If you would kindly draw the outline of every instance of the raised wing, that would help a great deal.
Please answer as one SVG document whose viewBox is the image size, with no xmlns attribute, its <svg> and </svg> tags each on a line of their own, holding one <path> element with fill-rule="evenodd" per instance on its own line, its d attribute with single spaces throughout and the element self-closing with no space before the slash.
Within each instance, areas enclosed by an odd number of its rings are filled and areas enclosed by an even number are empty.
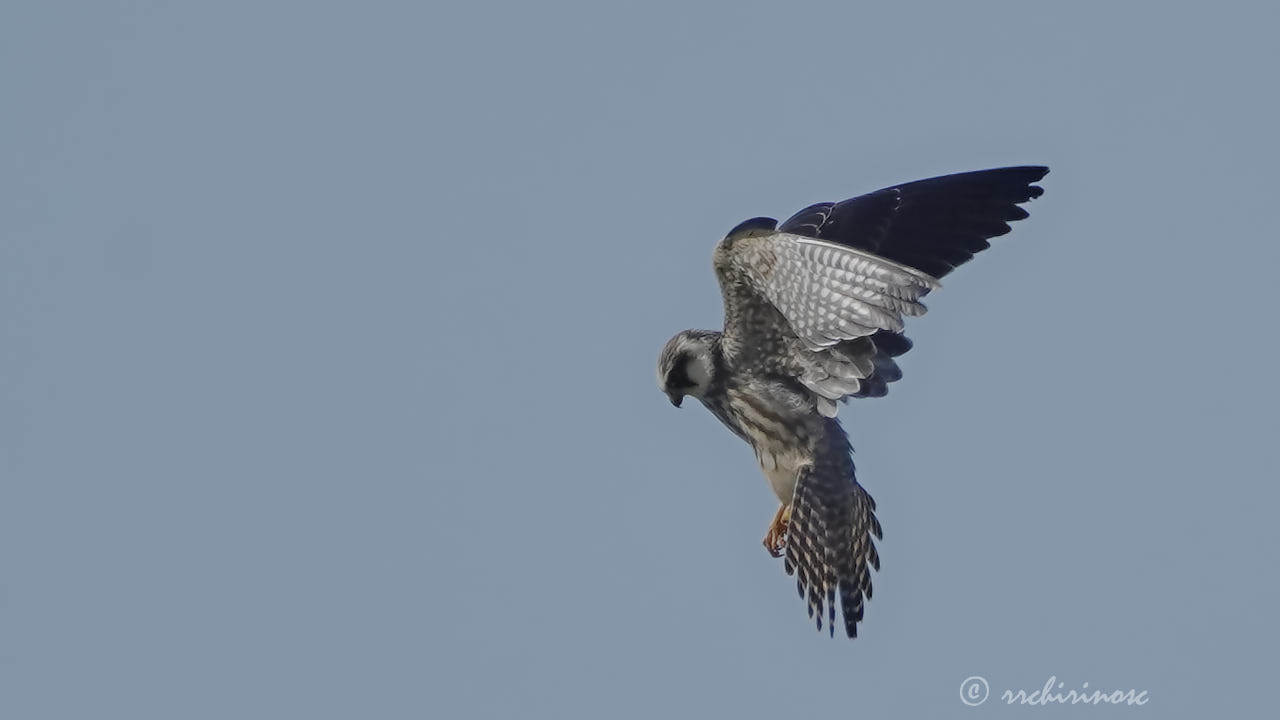
<svg viewBox="0 0 1280 720">
<path fill-rule="evenodd" d="M 921 271 L 852 248 L 799 235 L 777 232 L 762 232 L 727 238 L 716 248 L 716 266 L 723 285 L 742 285 L 777 309 L 785 318 L 793 334 L 812 350 L 825 349 L 846 340 L 870 335 L 879 330 L 902 331 L 904 317 L 924 314 L 925 306 L 918 301 L 939 283 Z M 726 326 L 725 332 L 749 336 L 755 328 Z"/>
<path fill-rule="evenodd" d="M 778 231 L 816 238 L 872 253 L 923 272 L 939 279 L 990 246 L 988 239 L 1010 232 L 1009 223 L 1029 216 L 1019 205 L 1040 196 L 1044 189 L 1033 184 L 1048 174 L 1048 167 L 1024 165 L 949 175 L 898 185 L 836 203 L 820 203 L 805 208 L 779 226 Z"/>
<path fill-rule="evenodd" d="M 714 259 L 725 302 L 725 351 L 732 359 L 770 363 L 771 369 L 793 375 L 815 394 L 820 413 L 834 417 L 837 402 L 848 397 L 874 397 L 887 393 L 887 384 L 902 377 L 895 359 L 912 347 L 902 334 L 904 318 L 925 313 L 921 299 L 940 284 L 936 280 L 989 246 L 988 239 L 1009 232 L 1009 223 L 1028 216 L 1018 205 L 1042 194 L 1042 188 L 1031 184 L 1048 173 L 1045 167 L 1012 167 L 946 176 L 888 188 L 842 202 L 812 205 L 779 226 L 770 218 L 755 218 L 738 225 L 717 247 Z"/>
<path fill-rule="evenodd" d="M 923 314 L 926 308 L 919 300 L 938 283 L 922 272 L 858 250 L 803 236 L 772 231 L 764 222 L 733 231 L 715 250 L 715 265 L 724 296 L 726 313 L 724 348 L 732 363 L 794 376 L 815 394 L 818 410 L 827 417 L 836 416 L 836 403 L 849 395 L 883 395 L 886 383 L 901 377 L 893 358 L 906 351 L 910 343 L 882 340 L 902 331 L 904 317 Z"/>
</svg>

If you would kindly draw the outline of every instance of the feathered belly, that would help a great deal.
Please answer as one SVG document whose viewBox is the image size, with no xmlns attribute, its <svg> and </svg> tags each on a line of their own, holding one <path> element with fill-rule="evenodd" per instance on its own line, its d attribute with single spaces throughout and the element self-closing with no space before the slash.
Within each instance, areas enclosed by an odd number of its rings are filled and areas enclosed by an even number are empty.
<svg viewBox="0 0 1280 720">
<path fill-rule="evenodd" d="M 771 488 L 782 504 L 786 505 L 791 503 L 800 471 L 802 467 L 812 464 L 812 460 L 805 455 L 788 451 L 776 452 L 757 448 L 757 458 L 764 474 Z"/>
<path fill-rule="evenodd" d="M 776 412 L 761 412 L 759 406 L 751 405 L 741 418 L 748 441 L 753 447 L 761 468 L 775 494 L 783 504 L 791 503 L 800 469 L 813 463 L 809 423 L 803 415 L 790 412 L 786 406 L 770 408 Z"/>
<path fill-rule="evenodd" d="M 822 434 L 825 421 L 817 412 L 810 397 L 780 383 L 756 382 L 731 386 L 722 403 L 707 403 L 714 413 L 732 430 L 752 446 L 763 473 L 778 499 L 784 504 L 791 503 L 800 469 L 813 464 L 814 442 Z"/>
</svg>

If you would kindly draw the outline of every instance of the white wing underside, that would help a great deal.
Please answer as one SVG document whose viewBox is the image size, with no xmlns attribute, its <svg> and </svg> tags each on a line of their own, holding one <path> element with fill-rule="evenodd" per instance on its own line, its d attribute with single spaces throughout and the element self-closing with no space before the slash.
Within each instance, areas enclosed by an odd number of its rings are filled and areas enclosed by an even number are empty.
<svg viewBox="0 0 1280 720">
<path fill-rule="evenodd" d="M 859 391 L 861 380 L 872 375 L 874 348 L 869 338 L 864 343 L 845 343 L 880 331 L 902 332 L 904 317 L 923 315 L 927 308 L 919 300 L 941 283 L 925 273 L 866 252 L 812 238 L 784 233 L 774 233 L 736 240 L 732 261 L 755 289 L 784 316 L 796 336 L 790 352 L 802 371 L 798 379 L 815 394 L 821 414 L 831 417 L 836 415 L 836 402 Z"/>
</svg>

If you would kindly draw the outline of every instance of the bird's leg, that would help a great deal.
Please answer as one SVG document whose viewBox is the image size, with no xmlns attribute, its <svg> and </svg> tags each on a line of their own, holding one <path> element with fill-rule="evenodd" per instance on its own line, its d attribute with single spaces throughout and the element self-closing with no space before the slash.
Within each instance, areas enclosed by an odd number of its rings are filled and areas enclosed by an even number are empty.
<svg viewBox="0 0 1280 720">
<path fill-rule="evenodd" d="M 774 557 L 782 557 L 786 546 L 786 538 L 791 512 L 791 504 L 781 505 L 775 516 L 763 541 L 765 549 Z"/>
</svg>

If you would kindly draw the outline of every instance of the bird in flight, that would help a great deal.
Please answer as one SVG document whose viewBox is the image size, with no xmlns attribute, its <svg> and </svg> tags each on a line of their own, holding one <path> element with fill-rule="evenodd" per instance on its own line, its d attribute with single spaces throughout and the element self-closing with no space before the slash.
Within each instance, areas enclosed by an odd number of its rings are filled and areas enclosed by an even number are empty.
<svg viewBox="0 0 1280 720">
<path fill-rule="evenodd" d="M 723 295 L 724 331 L 683 330 L 668 341 L 659 355 L 658 384 L 677 408 L 686 395 L 699 399 L 723 424 L 751 445 L 780 506 L 763 540 L 767 551 L 783 560 L 820 631 L 825 617 L 834 636 L 838 594 L 846 634 L 853 639 L 872 593 L 870 570 L 880 568 L 874 541 L 883 537 L 871 496 L 856 480 L 849 441 L 837 418 L 838 403 L 851 398 L 880 397 L 902 374 L 896 360 L 913 346 L 903 334 L 905 318 L 924 314 L 923 296 L 940 286 L 939 279 L 989 246 L 988 239 L 1010 232 L 1009 223 L 1029 216 L 1020 206 L 1044 192 L 1036 183 L 1048 173 L 1048 168 L 1026 165 L 955 174 L 898 185 L 836 203 L 810 205 L 779 225 L 773 218 L 751 218 L 734 227 L 714 249 L 713 265 Z"/>
</svg>

